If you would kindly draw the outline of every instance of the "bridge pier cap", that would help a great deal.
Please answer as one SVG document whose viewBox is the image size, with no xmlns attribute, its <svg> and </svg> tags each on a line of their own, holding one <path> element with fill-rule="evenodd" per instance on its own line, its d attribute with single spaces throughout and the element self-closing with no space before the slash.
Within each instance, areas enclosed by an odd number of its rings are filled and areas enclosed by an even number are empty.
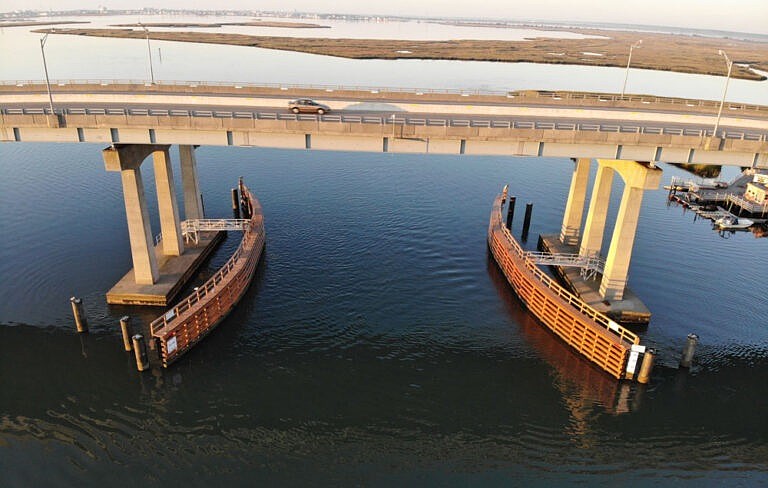
<svg viewBox="0 0 768 488">
<path fill-rule="evenodd" d="M 129 169 L 138 169 L 143 161 L 151 154 L 156 151 L 169 151 L 170 145 L 136 144 L 113 144 L 111 147 L 105 148 L 102 153 L 106 171 L 118 172 Z"/>
</svg>

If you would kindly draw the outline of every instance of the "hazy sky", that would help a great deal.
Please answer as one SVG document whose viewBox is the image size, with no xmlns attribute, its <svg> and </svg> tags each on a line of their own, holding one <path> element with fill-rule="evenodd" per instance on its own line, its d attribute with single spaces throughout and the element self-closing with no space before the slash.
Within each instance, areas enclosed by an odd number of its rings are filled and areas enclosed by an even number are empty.
<svg viewBox="0 0 768 488">
<path fill-rule="evenodd" d="M 768 0 L 646 0 L 630 2 L 626 0 L 539 0 L 524 2 L 509 0 L 390 0 L 379 2 L 369 2 L 358 0 L 229 0 L 224 2 L 209 0 L 0 0 L 0 11 L 19 9 L 57 10 L 105 6 L 109 8 L 138 8 L 142 7 L 204 9 L 258 9 L 269 10 L 427 16 L 445 16 L 523 20 L 586 21 L 678 26 L 768 34 Z"/>
</svg>

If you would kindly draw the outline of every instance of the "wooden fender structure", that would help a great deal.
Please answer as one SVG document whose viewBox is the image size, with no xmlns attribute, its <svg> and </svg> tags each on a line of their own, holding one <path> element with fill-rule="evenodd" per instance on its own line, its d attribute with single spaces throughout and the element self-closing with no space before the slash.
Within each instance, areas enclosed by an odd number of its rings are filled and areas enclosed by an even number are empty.
<svg viewBox="0 0 768 488">
<path fill-rule="evenodd" d="M 260 203 L 251 194 L 247 187 L 240 181 L 241 200 L 246 216 L 250 215 L 244 229 L 242 241 L 230 259 L 207 281 L 180 303 L 152 322 L 150 326 L 152 336 L 156 339 L 163 366 L 167 367 L 192 347 L 221 322 L 230 312 L 241 298 L 249 286 L 265 245 L 264 219 Z"/>
<path fill-rule="evenodd" d="M 495 260 L 518 296 L 537 319 L 580 354 L 617 379 L 633 379 L 639 354 L 645 352 L 645 347 L 639 345 L 639 339 L 636 335 L 585 303 L 546 274 L 531 260 L 503 223 L 502 210 L 506 197 L 506 192 L 496 197 L 491 214 L 488 232 L 488 245 Z"/>
</svg>

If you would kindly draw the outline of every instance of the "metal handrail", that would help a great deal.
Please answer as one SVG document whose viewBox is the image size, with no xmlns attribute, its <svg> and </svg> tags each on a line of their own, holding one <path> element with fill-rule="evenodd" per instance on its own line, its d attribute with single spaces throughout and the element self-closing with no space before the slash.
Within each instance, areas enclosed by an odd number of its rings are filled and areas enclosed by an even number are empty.
<svg viewBox="0 0 768 488">
<path fill-rule="evenodd" d="M 605 265 L 605 260 L 597 256 L 584 256 L 579 254 L 569 253 L 555 253 L 536 251 L 526 251 L 524 256 L 537 264 L 564 266 L 568 266 L 584 268 L 603 273 Z"/>
<path fill-rule="evenodd" d="M 515 240 L 508 229 L 503 225 L 502 206 L 502 195 L 498 195 L 494 203 L 491 225 L 500 229 L 507 243 L 516 256 L 522 261 L 529 273 L 557 296 L 565 301 L 580 313 L 602 327 L 607 331 L 618 336 L 620 340 L 633 344 L 639 344 L 640 340 L 637 335 L 613 321 L 604 314 L 595 309 L 567 290 L 546 274 L 527 256 L 527 252 Z"/>
</svg>

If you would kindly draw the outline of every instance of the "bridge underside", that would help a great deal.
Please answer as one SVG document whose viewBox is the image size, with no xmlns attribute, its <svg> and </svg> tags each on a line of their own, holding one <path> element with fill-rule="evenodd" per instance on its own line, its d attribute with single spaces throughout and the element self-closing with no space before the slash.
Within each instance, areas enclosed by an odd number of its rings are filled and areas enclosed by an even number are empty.
<svg viewBox="0 0 768 488">
<path fill-rule="evenodd" d="M 470 127 L 393 124 L 373 124 L 316 120 L 283 120 L 196 118 L 177 117 L 168 121 L 156 116 L 66 115 L 61 127 L 47 127 L 45 115 L 5 115 L 0 132 L 0 141 L 37 142 L 77 142 L 111 144 L 134 144 L 248 146 L 271 148 L 406 153 L 419 153 L 506 156 L 598 158 L 698 164 L 731 165 L 745 167 L 768 168 L 768 152 L 763 142 L 756 141 L 681 135 L 492 127 Z"/>
</svg>

